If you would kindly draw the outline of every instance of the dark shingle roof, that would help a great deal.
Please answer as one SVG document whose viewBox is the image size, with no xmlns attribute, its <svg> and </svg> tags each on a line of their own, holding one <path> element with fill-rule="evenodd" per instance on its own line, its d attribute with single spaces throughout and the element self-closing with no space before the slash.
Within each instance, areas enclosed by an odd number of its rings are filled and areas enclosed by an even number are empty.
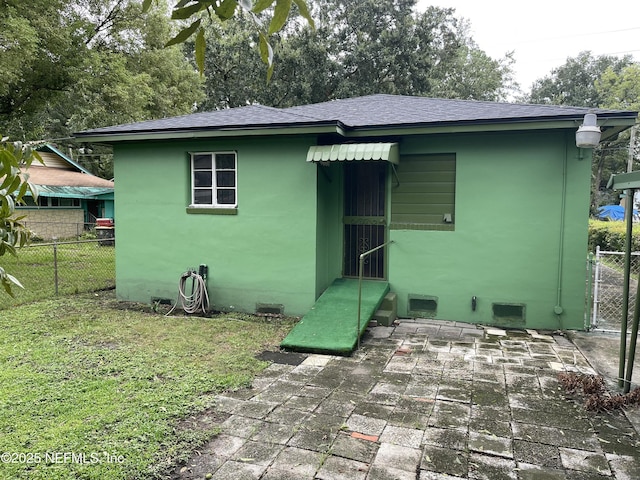
<svg viewBox="0 0 640 480">
<path fill-rule="evenodd" d="M 210 129 L 241 127 L 249 125 L 283 125 L 300 123 L 306 120 L 302 117 L 294 113 L 289 113 L 284 109 L 280 109 L 264 106 L 256 105 L 230 109 L 198 113 L 156 120 L 152 120 L 88 130 L 81 133 L 126 132 L 144 132 L 175 130 L 201 129 L 212 128 Z M 306 119 L 307 123 L 316 119 Z"/>
<path fill-rule="evenodd" d="M 528 120 L 564 117 L 581 117 L 594 109 L 551 105 L 518 104 L 467 100 L 443 99 L 424 97 L 379 94 L 369 96 L 352 98 L 290 108 L 287 111 L 329 120 L 337 120 L 346 125 L 353 127 L 417 124 L 518 120 Z M 616 112 L 612 110 L 597 110 L 598 113 Z"/>
<path fill-rule="evenodd" d="M 115 126 L 101 128 L 79 132 L 78 136 L 142 133 L 154 133 L 199 130 L 230 130 L 252 128 L 293 127 L 314 125 L 335 124 L 347 129 L 428 125 L 507 123 L 519 122 L 581 119 L 588 111 L 606 117 L 636 118 L 637 112 L 548 105 L 519 104 L 479 101 L 429 98 L 424 97 L 377 94 L 281 109 L 263 106 L 249 106 Z"/>
</svg>

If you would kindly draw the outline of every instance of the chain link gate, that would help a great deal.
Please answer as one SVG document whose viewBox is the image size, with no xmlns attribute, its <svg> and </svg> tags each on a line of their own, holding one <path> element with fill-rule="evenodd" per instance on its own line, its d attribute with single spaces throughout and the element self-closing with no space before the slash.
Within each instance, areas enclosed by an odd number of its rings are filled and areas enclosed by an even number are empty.
<svg viewBox="0 0 640 480">
<path fill-rule="evenodd" d="M 594 278 L 593 287 L 593 305 L 591 319 L 591 329 L 620 331 L 623 305 L 624 275 L 624 252 L 601 251 L 599 245 L 595 252 L 593 271 Z M 633 252 L 631 260 L 631 276 L 629 289 L 628 318 L 631 319 L 634 311 L 637 284 L 640 271 L 640 252 Z"/>
</svg>

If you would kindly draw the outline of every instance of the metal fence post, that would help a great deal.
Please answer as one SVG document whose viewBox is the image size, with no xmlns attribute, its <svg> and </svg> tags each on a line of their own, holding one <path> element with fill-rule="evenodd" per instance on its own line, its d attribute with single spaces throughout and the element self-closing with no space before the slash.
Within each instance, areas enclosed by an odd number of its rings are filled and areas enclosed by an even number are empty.
<svg viewBox="0 0 640 480">
<path fill-rule="evenodd" d="M 59 287 L 58 276 L 58 272 L 57 251 L 57 238 L 53 237 L 53 246 L 54 268 L 54 279 L 55 291 L 55 295 L 58 296 Z"/>
<path fill-rule="evenodd" d="M 599 308 L 599 303 L 600 269 L 600 248 L 599 244 L 596 248 L 595 261 L 595 268 L 593 284 L 593 307 L 591 325 L 592 328 L 598 328 Z"/>
<path fill-rule="evenodd" d="M 591 309 L 593 305 L 593 274 L 594 256 L 592 252 L 588 253 L 586 269 L 587 267 L 587 290 L 586 299 L 587 297 L 586 305 L 587 309 L 585 313 L 584 320 L 584 327 L 587 332 L 591 329 Z"/>
</svg>

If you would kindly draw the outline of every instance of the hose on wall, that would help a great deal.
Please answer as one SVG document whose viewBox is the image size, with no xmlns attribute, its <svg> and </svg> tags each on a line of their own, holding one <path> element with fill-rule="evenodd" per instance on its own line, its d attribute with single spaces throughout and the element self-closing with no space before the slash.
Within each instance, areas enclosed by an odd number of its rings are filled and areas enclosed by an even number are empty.
<svg viewBox="0 0 640 480">
<path fill-rule="evenodd" d="M 191 269 L 181 275 L 178 287 L 178 298 L 174 306 L 166 315 L 170 315 L 179 303 L 186 314 L 193 314 L 202 311 L 205 315 L 209 307 L 209 298 L 204 277 Z M 189 280 L 191 281 L 190 288 L 191 294 L 186 294 Z"/>
</svg>

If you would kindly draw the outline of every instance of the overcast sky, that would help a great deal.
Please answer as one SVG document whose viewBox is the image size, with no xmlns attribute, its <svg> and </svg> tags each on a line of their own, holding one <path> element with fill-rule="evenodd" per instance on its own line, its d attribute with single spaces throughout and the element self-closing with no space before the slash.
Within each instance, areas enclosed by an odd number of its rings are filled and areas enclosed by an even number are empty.
<svg viewBox="0 0 640 480">
<path fill-rule="evenodd" d="M 565 0 L 538 0 L 534 2 L 522 2 L 511 0 L 418 0 L 418 8 L 423 11 L 428 5 L 455 8 L 457 18 L 465 18 L 471 23 L 471 35 L 481 49 L 493 58 L 502 58 L 506 52 L 514 51 L 516 79 L 524 92 L 528 93 L 533 82 L 549 74 L 553 68 L 563 65 L 568 57 L 575 57 L 582 51 L 589 50 L 595 55 L 632 55 L 636 61 L 640 61 L 640 0 L 626 0 L 606 2 Z"/>
</svg>

